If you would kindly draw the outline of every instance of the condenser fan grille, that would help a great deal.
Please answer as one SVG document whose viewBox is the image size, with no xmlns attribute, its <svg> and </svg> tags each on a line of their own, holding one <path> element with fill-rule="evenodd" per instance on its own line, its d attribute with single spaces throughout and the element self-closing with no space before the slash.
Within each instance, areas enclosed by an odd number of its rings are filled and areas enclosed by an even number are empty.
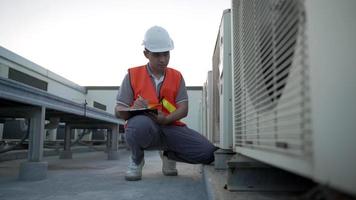
<svg viewBox="0 0 356 200">
<path fill-rule="evenodd" d="M 234 81 L 234 120 L 235 145 L 244 147 L 268 150 L 297 155 L 311 155 L 310 128 L 310 117 L 308 67 L 304 62 L 305 58 L 304 31 L 305 26 L 303 1 L 297 0 L 242 0 L 240 1 L 233 1 L 232 8 L 234 46 L 233 51 Z"/>
<path fill-rule="evenodd" d="M 244 58 L 244 73 L 246 80 L 246 86 L 252 102 L 256 108 L 262 112 L 273 109 L 277 104 L 278 99 L 280 98 L 287 80 L 292 63 L 296 45 L 299 25 L 298 7 L 296 1 L 263 1 L 246 1 L 242 15 L 242 26 L 243 30 L 242 34 Z"/>
</svg>

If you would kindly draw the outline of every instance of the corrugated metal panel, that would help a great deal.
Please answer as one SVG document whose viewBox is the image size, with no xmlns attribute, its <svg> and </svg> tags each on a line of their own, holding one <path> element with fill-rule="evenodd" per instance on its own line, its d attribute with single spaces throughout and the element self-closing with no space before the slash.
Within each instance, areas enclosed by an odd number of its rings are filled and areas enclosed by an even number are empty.
<svg viewBox="0 0 356 200">
<path fill-rule="evenodd" d="M 304 63 L 305 57 L 305 49 L 303 43 L 305 22 L 304 15 L 303 1 L 293 0 L 242 0 L 232 2 L 233 29 L 234 47 L 233 51 L 234 79 L 234 122 L 235 146 L 262 150 L 303 157 L 310 157 L 312 153 L 310 107 L 308 68 Z"/>
</svg>

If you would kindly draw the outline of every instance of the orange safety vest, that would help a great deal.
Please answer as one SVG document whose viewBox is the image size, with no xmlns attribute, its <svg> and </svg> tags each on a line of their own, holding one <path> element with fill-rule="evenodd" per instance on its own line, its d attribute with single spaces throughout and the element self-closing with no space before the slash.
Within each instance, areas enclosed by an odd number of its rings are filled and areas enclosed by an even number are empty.
<svg viewBox="0 0 356 200">
<path fill-rule="evenodd" d="M 165 72 L 165 76 L 159 92 L 159 97 L 157 97 L 156 90 L 148 71 L 147 70 L 146 65 L 141 66 L 128 69 L 130 80 L 131 86 L 133 90 L 134 102 L 140 96 L 143 98 L 148 100 L 149 105 L 157 105 L 157 108 L 167 115 L 175 110 L 177 106 L 175 100 L 179 90 L 180 84 L 182 77 L 179 71 L 170 68 L 166 68 Z M 185 124 L 179 121 L 175 121 L 173 125 L 184 126 Z"/>
</svg>

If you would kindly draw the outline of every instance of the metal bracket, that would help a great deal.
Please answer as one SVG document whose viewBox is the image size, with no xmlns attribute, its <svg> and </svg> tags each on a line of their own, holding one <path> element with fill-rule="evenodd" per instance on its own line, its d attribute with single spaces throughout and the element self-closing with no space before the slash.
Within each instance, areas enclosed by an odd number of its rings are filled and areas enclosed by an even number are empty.
<svg viewBox="0 0 356 200">
<path fill-rule="evenodd" d="M 228 168 L 227 163 L 227 161 L 236 153 L 229 149 L 220 149 L 214 152 L 215 161 L 214 159 L 214 168 L 218 170 L 226 170 Z"/>
</svg>

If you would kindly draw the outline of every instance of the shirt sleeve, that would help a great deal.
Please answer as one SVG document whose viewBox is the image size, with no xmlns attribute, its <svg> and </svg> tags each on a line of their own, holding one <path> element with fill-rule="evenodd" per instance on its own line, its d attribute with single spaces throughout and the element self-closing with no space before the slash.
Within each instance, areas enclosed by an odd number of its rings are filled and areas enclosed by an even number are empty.
<svg viewBox="0 0 356 200">
<path fill-rule="evenodd" d="M 133 93 L 130 81 L 129 76 L 127 73 L 123 80 L 119 90 L 118 91 L 117 98 L 116 96 L 117 104 L 119 104 L 128 107 L 132 104 L 133 100 Z"/>
<path fill-rule="evenodd" d="M 180 82 L 180 86 L 176 99 L 176 104 L 183 102 L 188 101 L 188 96 L 185 83 L 183 76 Z"/>
</svg>

